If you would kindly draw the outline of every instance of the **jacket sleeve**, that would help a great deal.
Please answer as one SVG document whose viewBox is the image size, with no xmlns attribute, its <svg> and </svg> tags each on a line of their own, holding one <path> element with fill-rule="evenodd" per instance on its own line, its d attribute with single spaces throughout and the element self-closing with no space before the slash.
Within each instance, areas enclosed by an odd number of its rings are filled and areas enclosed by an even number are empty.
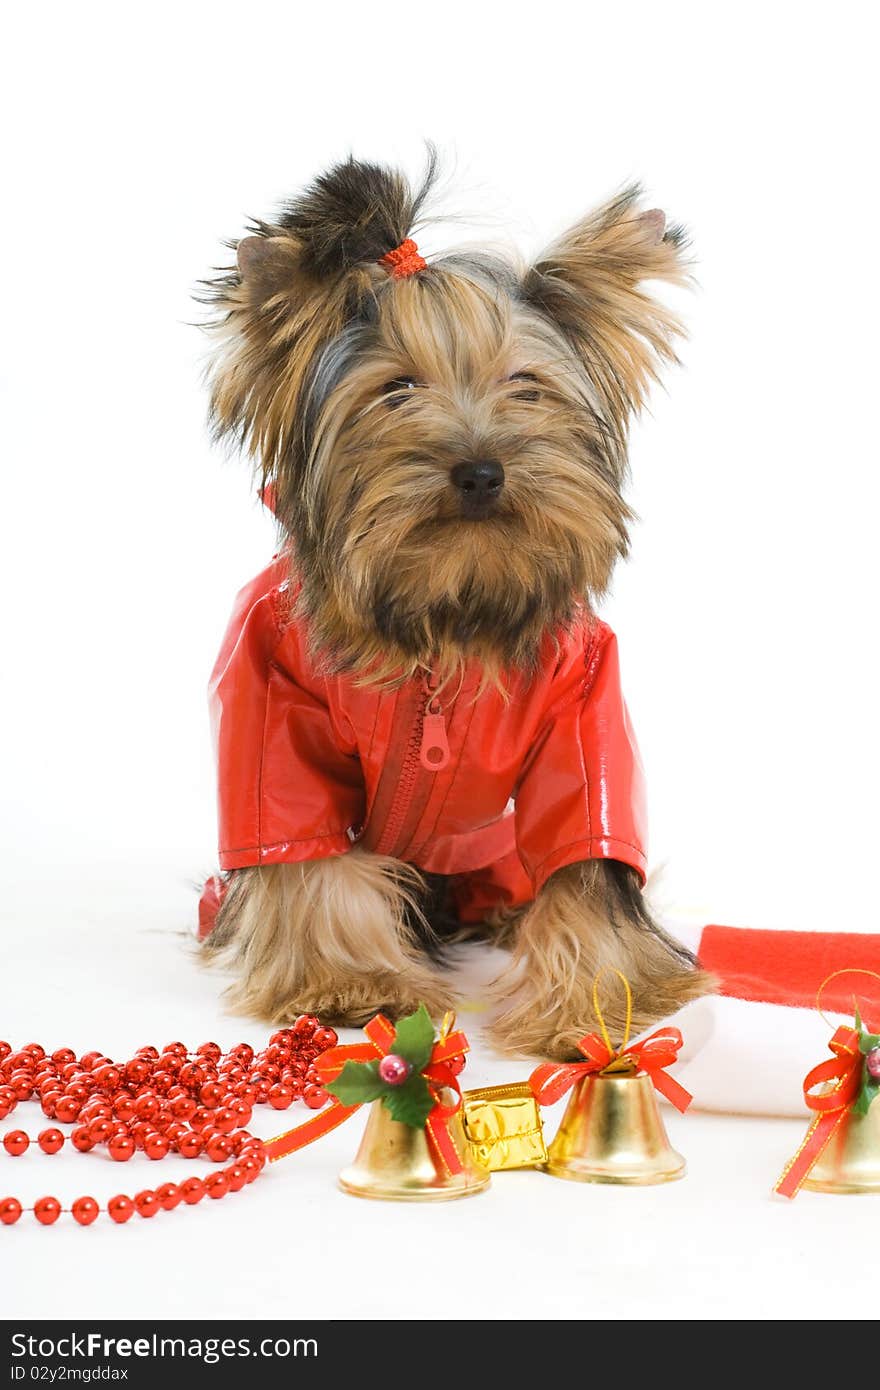
<svg viewBox="0 0 880 1390">
<path fill-rule="evenodd" d="M 274 566 L 240 593 L 211 681 L 209 695 L 218 766 L 219 853 L 221 869 L 230 870 L 258 864 L 302 861 L 342 853 L 352 848 L 348 829 L 363 820 L 364 796 L 360 765 L 353 746 L 348 750 L 341 732 L 332 725 L 321 682 L 312 675 L 295 629 L 289 629 L 278 613 L 279 577 Z"/>
<path fill-rule="evenodd" d="M 568 864 L 593 858 L 616 859 L 635 868 L 644 882 L 647 864 L 643 771 L 636 742 L 621 691 L 616 637 L 606 625 L 595 620 L 581 631 L 582 640 L 570 639 L 551 687 L 549 712 L 531 748 L 516 794 L 516 831 L 519 854 L 537 892 L 555 870 Z"/>
</svg>

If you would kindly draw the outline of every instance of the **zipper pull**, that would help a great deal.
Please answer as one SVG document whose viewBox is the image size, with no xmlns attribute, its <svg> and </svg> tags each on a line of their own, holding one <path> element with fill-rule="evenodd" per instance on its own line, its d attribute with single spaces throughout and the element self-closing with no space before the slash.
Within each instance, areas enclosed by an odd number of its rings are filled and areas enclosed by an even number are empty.
<svg viewBox="0 0 880 1390">
<path fill-rule="evenodd" d="M 444 718 L 441 705 L 431 693 L 429 689 L 423 720 L 420 748 L 420 763 L 427 771 L 436 772 L 446 767 L 450 760 L 450 754 Z"/>
</svg>

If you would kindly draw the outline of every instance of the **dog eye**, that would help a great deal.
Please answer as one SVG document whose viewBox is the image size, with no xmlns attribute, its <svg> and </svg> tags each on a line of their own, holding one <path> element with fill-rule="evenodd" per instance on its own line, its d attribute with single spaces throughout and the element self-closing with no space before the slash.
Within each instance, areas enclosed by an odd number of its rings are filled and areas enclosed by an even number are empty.
<svg viewBox="0 0 880 1390">
<path fill-rule="evenodd" d="M 414 378 L 406 376 L 391 380 L 384 385 L 382 389 L 383 396 L 387 397 L 389 407 L 394 408 L 401 404 L 407 393 L 416 389 L 420 385 Z"/>
<path fill-rule="evenodd" d="M 514 399 L 526 401 L 535 401 L 539 399 L 540 392 L 537 388 L 518 390 L 512 393 Z M 529 372 L 515 372 L 507 379 L 511 382 L 522 382 L 537 383 L 538 379 L 535 375 Z"/>
</svg>

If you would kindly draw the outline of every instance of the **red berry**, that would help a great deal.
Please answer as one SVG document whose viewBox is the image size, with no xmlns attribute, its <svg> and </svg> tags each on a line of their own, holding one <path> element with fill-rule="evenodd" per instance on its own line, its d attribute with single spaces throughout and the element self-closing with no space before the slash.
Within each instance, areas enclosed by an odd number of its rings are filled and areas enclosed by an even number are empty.
<svg viewBox="0 0 880 1390">
<path fill-rule="evenodd" d="M 65 1139 L 64 1134 L 58 1128 L 47 1128 L 38 1134 L 38 1143 L 43 1152 L 50 1155 L 56 1154 L 63 1146 Z"/>
<path fill-rule="evenodd" d="M 83 1196 L 74 1201 L 71 1208 L 72 1215 L 79 1224 L 86 1226 L 91 1224 L 99 1214 L 99 1207 L 95 1199 L 89 1196 Z"/>
<path fill-rule="evenodd" d="M 7 1225 L 14 1224 L 20 1218 L 22 1210 L 21 1203 L 14 1197 L 0 1198 L 0 1223 Z"/>
<path fill-rule="evenodd" d="M 48 1195 L 37 1200 L 34 1205 L 34 1215 L 39 1223 L 45 1225 L 51 1225 L 57 1220 L 61 1210 L 60 1202 L 55 1198 Z"/>
<path fill-rule="evenodd" d="M 114 1222 L 121 1224 L 128 1221 L 134 1213 L 134 1205 L 130 1198 L 122 1193 L 108 1200 L 107 1208 L 108 1214 Z"/>
</svg>

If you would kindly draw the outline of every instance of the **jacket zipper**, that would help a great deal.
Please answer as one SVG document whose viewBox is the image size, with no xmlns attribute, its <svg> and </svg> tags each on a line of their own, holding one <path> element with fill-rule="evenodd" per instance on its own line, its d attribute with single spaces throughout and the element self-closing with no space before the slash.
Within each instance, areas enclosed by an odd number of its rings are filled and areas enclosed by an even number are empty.
<svg viewBox="0 0 880 1390">
<path fill-rule="evenodd" d="M 422 694 L 410 732 L 394 795 L 391 811 L 373 849 L 377 854 L 400 854 L 407 847 L 424 809 L 424 802 L 415 802 L 415 795 L 424 773 L 432 775 L 446 767 L 451 760 L 443 708 L 435 693 L 439 682 L 433 671 L 422 679 Z"/>
</svg>

